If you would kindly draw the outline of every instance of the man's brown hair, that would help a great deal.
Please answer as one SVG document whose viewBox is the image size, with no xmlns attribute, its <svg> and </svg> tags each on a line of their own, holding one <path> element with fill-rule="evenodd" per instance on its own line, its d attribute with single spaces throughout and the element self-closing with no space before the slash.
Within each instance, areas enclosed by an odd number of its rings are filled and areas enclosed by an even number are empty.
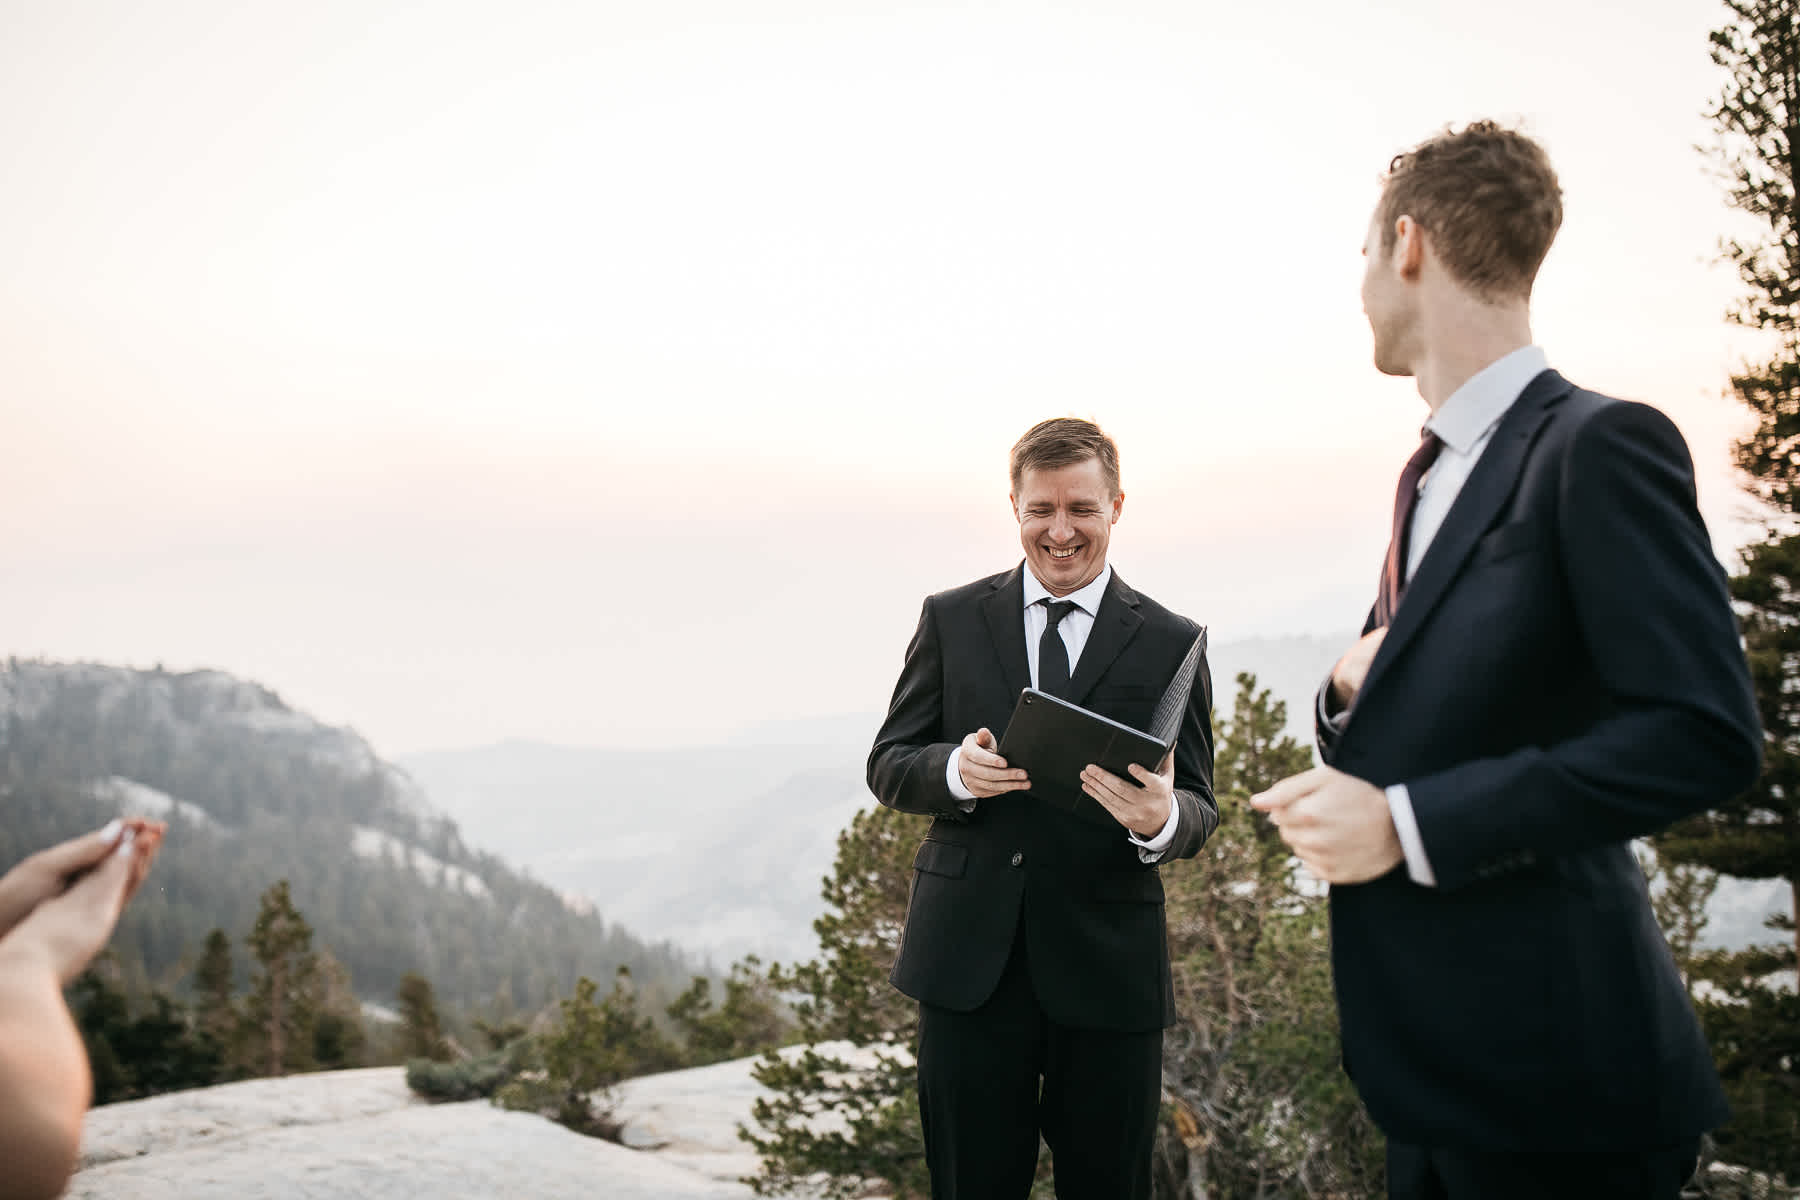
<svg viewBox="0 0 1800 1200">
<path fill-rule="evenodd" d="M 1490 121 L 1479 121 L 1458 132 L 1448 130 L 1395 157 L 1390 163 L 1378 212 L 1383 252 L 1392 252 L 1397 218 L 1410 215 L 1423 229 L 1436 256 L 1455 280 L 1486 300 L 1528 299 L 1537 272 L 1562 224 L 1561 186 L 1544 149 L 1528 136 Z"/>
<path fill-rule="evenodd" d="M 1039 423 L 1026 432 L 1012 448 L 1010 462 L 1012 491 L 1016 495 L 1020 489 L 1026 468 L 1045 470 L 1073 465 L 1094 457 L 1099 459 L 1110 494 L 1115 497 L 1121 494 L 1118 451 L 1115 442 L 1093 422 L 1078 418 L 1053 418 Z"/>
</svg>

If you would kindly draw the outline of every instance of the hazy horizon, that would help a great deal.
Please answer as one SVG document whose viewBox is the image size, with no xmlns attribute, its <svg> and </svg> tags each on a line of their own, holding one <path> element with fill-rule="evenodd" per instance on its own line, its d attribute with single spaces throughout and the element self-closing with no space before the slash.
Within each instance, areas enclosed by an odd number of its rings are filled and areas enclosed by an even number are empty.
<svg viewBox="0 0 1800 1200">
<path fill-rule="evenodd" d="M 0 501 L 0 654 L 226 670 L 268 684 L 293 705 L 363 732 L 386 757 L 515 738 L 575 745 L 653 745 L 729 735 L 725 713 L 785 718 L 883 709 L 925 593 L 1010 567 L 1020 556 L 1006 500 L 1005 452 L 1024 427 L 1049 414 L 1093 415 L 1120 440 L 1127 500 L 1112 559 L 1133 585 L 1210 626 L 1215 641 L 1339 632 L 1360 622 L 1380 563 L 1394 478 L 1425 411 L 1410 382 L 1376 375 L 1357 298 L 1363 230 L 1387 159 L 1446 124 L 1488 115 L 1520 122 L 1547 145 L 1564 181 L 1566 224 L 1536 288 L 1535 332 L 1554 365 L 1581 384 L 1664 407 L 1690 439 L 1707 518 L 1723 556 L 1754 530 L 1728 464 L 1744 416 L 1721 392 L 1752 341 L 1722 317 L 1739 286 L 1714 249 L 1738 225 L 1694 145 L 1712 142 L 1700 109 L 1721 83 L 1705 41 L 1723 6 L 1524 4 L 1505 19 L 1409 0 L 1368 12 L 1313 0 L 1283 17 L 1141 0 L 1083 13 L 1009 1 L 975 10 L 819 0 L 641 5 L 460 0 L 428 8 L 335 1 L 287 11 L 195 1 L 148 9 L 115 1 L 81 6 L 0 5 L 0 148 L 11 171 L 0 197 L 0 410 L 11 445 Z"/>
</svg>

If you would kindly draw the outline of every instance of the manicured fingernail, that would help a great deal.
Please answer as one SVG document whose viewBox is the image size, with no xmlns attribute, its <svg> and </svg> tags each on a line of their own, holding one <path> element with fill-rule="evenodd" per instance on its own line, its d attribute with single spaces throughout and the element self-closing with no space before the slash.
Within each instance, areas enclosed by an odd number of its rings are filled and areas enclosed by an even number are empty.
<svg viewBox="0 0 1800 1200">
<path fill-rule="evenodd" d="M 127 856 L 131 851 L 136 834 L 136 830 L 127 830 L 114 851 L 118 856 Z"/>
<path fill-rule="evenodd" d="M 114 819 L 99 830 L 99 834 L 103 841 L 110 842 L 116 840 L 123 828 L 122 820 Z"/>
</svg>

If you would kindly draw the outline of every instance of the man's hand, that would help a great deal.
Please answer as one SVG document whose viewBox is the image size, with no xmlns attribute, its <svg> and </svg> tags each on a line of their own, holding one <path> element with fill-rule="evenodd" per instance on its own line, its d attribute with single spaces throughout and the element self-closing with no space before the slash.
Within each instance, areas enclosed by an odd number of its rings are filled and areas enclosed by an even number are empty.
<svg viewBox="0 0 1800 1200">
<path fill-rule="evenodd" d="M 1253 806 L 1268 813 L 1283 839 L 1316 878 L 1331 884 L 1353 884 L 1379 878 L 1404 861 L 1404 853 L 1394 828 L 1385 793 L 1373 785 L 1330 767 L 1319 767 L 1284 780 L 1250 799 Z"/>
<path fill-rule="evenodd" d="M 1129 769 L 1136 783 L 1125 780 L 1097 765 L 1089 764 L 1082 772 L 1083 791 L 1101 804 L 1122 825 L 1142 839 L 1151 839 L 1163 829 L 1173 808 L 1174 753 L 1172 748 L 1155 773 L 1133 762 Z"/>
<path fill-rule="evenodd" d="M 1340 659 L 1333 669 L 1331 683 L 1336 710 L 1340 712 L 1350 708 L 1358 694 L 1374 658 L 1387 632 L 1387 626 L 1377 628 L 1359 639 Z"/>
<path fill-rule="evenodd" d="M 1005 759 L 998 755 L 996 739 L 988 729 L 984 727 L 965 737 L 961 743 L 958 771 L 965 787 L 980 799 L 1030 787 L 1025 770 L 1009 768 Z"/>
</svg>

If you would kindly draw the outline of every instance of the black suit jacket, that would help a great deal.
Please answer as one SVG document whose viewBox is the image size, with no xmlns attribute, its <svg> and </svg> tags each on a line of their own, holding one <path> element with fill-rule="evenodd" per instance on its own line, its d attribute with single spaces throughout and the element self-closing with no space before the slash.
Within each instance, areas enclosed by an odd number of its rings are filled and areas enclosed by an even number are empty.
<svg viewBox="0 0 1800 1200">
<path fill-rule="evenodd" d="M 1134 1031 L 1160 1029 L 1175 1018 L 1158 866 L 1143 864 L 1122 826 L 1104 827 L 1042 804 L 1026 791 L 982 799 L 965 815 L 946 783 L 949 756 L 966 735 L 984 726 L 1001 738 L 1021 691 L 1030 684 L 1023 626 L 1023 566 L 928 598 L 884 723 L 868 760 L 868 785 L 882 804 L 935 818 L 917 854 L 907 917 L 891 980 L 905 994 L 940 1007 L 966 1012 L 982 1005 L 999 980 L 1022 915 L 1031 974 L 1039 1002 L 1052 1020 L 1072 1027 Z M 1114 571 L 1070 681 L 1070 700 L 1136 728 L 1144 728 L 1200 627 L 1129 588 Z M 1194 855 L 1218 823 L 1212 785 L 1211 680 L 1203 662 L 1178 734 L 1174 761 L 1178 828 L 1163 861 Z"/>
<path fill-rule="evenodd" d="M 1727 1112 L 1708 1053 L 1627 842 L 1735 795 L 1755 780 L 1762 742 L 1743 653 L 1721 570 L 1697 509 L 1691 460 L 1680 434 L 1660 411 L 1581 390 L 1549 370 L 1532 381 L 1501 423 L 1421 561 L 1340 734 L 1322 724 L 1319 745 L 1328 764 L 1380 786 L 1406 784 L 1437 887 L 1415 886 L 1403 865 L 1378 881 L 1331 889 L 1333 960 L 1346 1064 L 1374 1118 L 1390 1136 L 1425 1145 L 1502 1150 L 1635 1150 L 1668 1145 L 1722 1122 Z"/>
</svg>

